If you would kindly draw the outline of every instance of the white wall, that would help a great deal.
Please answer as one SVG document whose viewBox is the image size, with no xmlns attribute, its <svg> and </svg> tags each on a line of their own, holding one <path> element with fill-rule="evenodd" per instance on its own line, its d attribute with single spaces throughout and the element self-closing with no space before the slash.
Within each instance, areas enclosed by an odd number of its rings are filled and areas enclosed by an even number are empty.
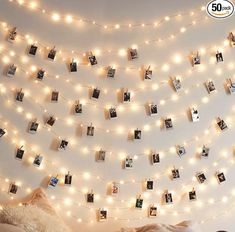
<svg viewBox="0 0 235 232">
<path fill-rule="evenodd" d="M 142 81 L 138 70 L 127 71 L 119 69 L 114 80 L 105 79 L 97 67 L 80 67 L 76 75 L 69 74 L 63 61 L 48 62 L 40 54 L 35 58 L 30 58 L 28 64 L 22 64 L 18 56 L 24 56 L 26 49 L 26 42 L 22 41 L 12 45 L 4 41 L 5 34 L 1 33 L 1 43 L 8 51 L 15 50 L 17 57 L 10 59 L 29 70 L 32 64 L 44 68 L 48 73 L 62 76 L 59 80 L 48 77 L 43 82 L 46 86 L 34 84 L 32 79 L 19 70 L 14 80 L 2 75 L 1 82 L 7 89 L 7 93 L 1 99 L 1 127 L 7 120 L 10 126 L 5 128 L 18 128 L 18 135 L 1 138 L 0 176 L 22 182 L 22 187 L 16 197 L 24 196 L 28 187 L 34 188 L 45 185 L 48 175 L 60 173 L 62 168 L 77 174 L 73 180 L 74 193 L 70 193 L 69 188 L 61 186 L 46 190 L 49 196 L 55 195 L 59 200 L 54 201 L 55 206 L 60 205 L 62 215 L 69 211 L 78 218 L 82 218 L 84 222 L 79 225 L 73 217 L 65 217 L 75 231 L 114 231 L 123 226 L 135 226 L 153 222 L 174 223 L 190 219 L 199 221 L 210 218 L 202 227 L 207 232 L 222 229 L 232 231 L 234 224 L 230 207 L 234 201 L 231 194 L 235 176 L 231 166 L 233 155 L 234 96 L 226 94 L 223 86 L 226 78 L 232 77 L 234 70 L 227 67 L 234 59 L 233 49 L 227 49 L 224 55 L 225 62 L 220 64 L 209 64 L 210 52 L 202 57 L 205 68 L 202 72 L 192 69 L 187 59 L 189 53 L 203 47 L 219 46 L 233 28 L 234 17 L 224 20 L 213 20 L 203 21 L 178 36 L 172 41 L 164 42 L 160 45 L 145 45 L 139 48 L 139 59 L 132 62 L 115 54 L 101 54 L 97 59 L 101 66 L 112 64 L 123 67 L 137 67 L 155 64 L 154 80 L 148 84 Z M 106 31 L 92 25 L 72 26 L 53 22 L 47 17 L 2 0 L 0 4 L 1 20 L 18 27 L 20 32 L 29 34 L 42 43 L 68 50 L 88 51 L 98 48 L 127 48 L 134 44 L 158 37 L 164 38 L 188 24 L 193 19 L 188 16 L 164 24 L 158 29 L 149 28 L 125 29 Z M 153 21 L 178 12 L 188 12 L 206 3 L 206 1 L 187 1 L 183 0 L 173 1 L 136 1 L 132 0 L 126 1 L 103 0 L 99 1 L 67 1 L 51 0 L 40 3 L 48 8 L 56 11 L 85 17 L 109 24 L 149 21 Z M 105 120 L 103 106 L 117 104 L 116 89 L 124 87 L 131 89 L 144 85 L 148 86 L 168 79 L 172 75 L 183 74 L 183 90 L 189 90 L 188 95 L 180 94 L 177 101 L 168 100 L 164 106 L 160 106 L 158 117 L 147 117 L 143 105 L 134 111 L 128 106 L 123 112 L 118 112 L 119 118 L 115 120 Z M 156 180 L 155 190 L 145 202 L 146 207 L 150 203 L 160 204 L 160 210 L 165 209 L 165 214 L 159 214 L 156 219 L 137 219 L 148 216 L 146 210 L 109 210 L 109 216 L 127 219 L 138 218 L 131 221 L 109 219 L 105 224 L 96 222 L 96 209 L 105 206 L 109 208 L 128 207 L 128 203 L 120 203 L 121 198 L 129 201 L 142 192 L 141 183 L 122 185 L 120 195 L 116 197 L 113 204 L 108 204 L 105 198 L 107 190 L 107 182 L 114 180 L 143 180 L 161 173 L 165 174 Z M 42 123 L 47 114 L 33 100 L 37 99 L 52 114 L 60 118 L 53 128 L 54 134 L 42 127 L 36 135 L 27 134 L 28 119 L 22 114 L 17 113 L 14 106 L 7 106 L 5 102 L 9 98 L 14 102 L 14 95 L 11 88 L 22 88 L 30 92 L 30 97 L 26 97 L 23 103 L 16 103 L 35 116 Z M 76 117 L 71 114 L 71 107 L 61 98 L 58 104 L 50 103 L 44 89 L 47 86 L 60 91 L 62 95 L 71 100 L 86 99 L 88 103 L 93 103 L 88 98 L 88 89 L 77 91 L 72 84 L 64 84 L 67 78 L 78 84 L 108 89 L 108 94 L 101 93 L 101 97 L 95 104 L 101 107 L 96 108 L 89 104 L 84 107 L 84 113 L 80 116 Z M 134 169 L 129 171 L 122 169 L 119 153 L 123 152 L 130 155 L 140 154 L 152 149 L 166 151 L 159 166 L 150 166 L 148 156 L 141 156 L 135 163 Z M 174 115 L 174 130 L 164 131 L 154 124 L 149 131 L 143 131 L 143 139 L 139 142 L 127 141 L 127 130 L 143 127 L 169 115 Z M 26 142 L 26 159 L 41 151 L 46 161 L 41 171 L 26 162 L 20 163 L 14 159 L 15 145 L 8 141 L 15 139 L 19 144 L 22 139 Z M 136 92 L 132 103 L 144 104 L 150 101 L 156 102 L 174 95 L 174 90 L 166 83 L 156 91 L 150 90 Z M 97 127 L 114 130 L 122 125 L 126 130 L 124 134 L 108 133 L 97 129 L 94 138 L 89 138 L 84 134 L 80 137 L 78 126 L 71 126 L 66 123 L 66 119 L 72 119 L 77 123 L 89 124 L 91 121 Z M 86 206 L 84 195 L 80 192 L 85 188 L 92 189 L 102 197 L 91 207 L 95 210 L 77 206 L 69 207 L 64 205 L 62 199 L 69 198 Z M 187 155 L 180 159 L 175 153 L 167 152 L 169 148 L 195 137 L 199 136 L 199 141 L 193 143 L 189 142 L 187 148 Z M 86 155 L 82 151 L 84 147 L 91 149 L 102 148 L 113 153 L 108 155 L 105 163 L 95 163 L 95 151 L 89 151 Z M 195 164 L 190 164 L 190 160 L 196 157 L 197 148 L 207 143 L 212 149 L 208 160 L 195 159 Z M 162 193 L 165 189 L 174 190 L 175 203 L 170 207 L 161 205 L 161 197 L 158 192 Z M 65 153 L 55 151 L 55 142 L 58 135 L 74 142 Z M 187 109 L 194 104 L 198 105 L 201 121 L 194 124 L 188 118 Z M 205 170 L 208 180 L 203 189 L 197 182 L 191 182 L 195 172 Z M 174 167 L 183 167 L 180 181 L 171 181 L 167 174 L 167 169 Z M 219 134 L 213 122 L 219 116 L 227 121 L 230 130 Z M 216 94 L 209 97 L 203 83 L 209 79 L 213 79 L 218 90 Z M 198 201 L 203 203 L 201 207 L 195 202 L 189 202 L 185 193 L 194 186 L 198 192 Z M 227 182 L 220 185 L 215 182 L 214 173 L 225 167 Z M 173 54 L 181 54 L 183 58 L 182 64 L 177 65 L 172 62 Z M 84 180 L 78 173 L 88 172 L 93 176 L 90 180 Z M 165 63 L 170 65 L 169 71 L 163 72 L 161 66 Z M 228 203 L 221 203 L 222 196 L 230 198 Z M 219 202 L 213 205 L 207 203 L 212 198 Z M 202 103 L 202 99 L 207 96 L 210 101 L 206 104 Z M 96 176 L 107 178 L 104 182 L 96 180 Z M 192 75 L 185 79 L 187 70 L 192 70 Z M 204 131 L 210 126 L 209 135 L 204 135 Z M 1 180 L 1 188 L 6 189 L 7 185 Z M 218 219 L 211 219 L 220 213 L 224 214 Z M 1 62 L 0 69 L 2 74 L 5 67 Z M 184 212 L 187 207 L 191 207 L 191 213 Z M 212 165 L 215 161 L 219 164 L 216 168 Z M 218 69 L 222 69 L 222 74 L 218 76 Z M 201 85 L 197 88 L 192 86 L 197 83 Z M 176 216 L 172 216 L 175 211 L 180 213 Z M 8 199 L 4 193 L 1 199 Z M 228 208 L 229 214 L 222 213 Z M 93 224 L 85 222 L 94 220 Z M 225 152 L 228 158 L 222 157 Z"/>
</svg>

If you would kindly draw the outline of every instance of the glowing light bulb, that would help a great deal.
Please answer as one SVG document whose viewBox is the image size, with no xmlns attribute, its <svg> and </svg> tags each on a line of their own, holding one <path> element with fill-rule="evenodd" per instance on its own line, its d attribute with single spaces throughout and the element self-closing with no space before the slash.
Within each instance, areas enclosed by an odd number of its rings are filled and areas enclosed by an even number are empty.
<svg viewBox="0 0 235 232">
<path fill-rule="evenodd" d="M 67 15 L 65 19 L 66 22 L 68 23 L 72 23 L 73 21 L 73 17 L 71 15 Z"/>
<path fill-rule="evenodd" d="M 51 17 L 52 17 L 52 20 L 57 21 L 61 20 L 60 19 L 60 15 L 57 13 L 53 13 Z"/>
</svg>

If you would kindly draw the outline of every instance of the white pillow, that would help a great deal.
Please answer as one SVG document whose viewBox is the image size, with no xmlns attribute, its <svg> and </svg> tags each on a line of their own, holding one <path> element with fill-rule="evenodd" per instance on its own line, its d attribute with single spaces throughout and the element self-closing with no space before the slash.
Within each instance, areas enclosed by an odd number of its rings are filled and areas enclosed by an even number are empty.
<svg viewBox="0 0 235 232">
<path fill-rule="evenodd" d="M 8 224 L 4 224 L 0 223 L 0 231 L 3 232 L 26 232 L 18 227 L 11 225 Z"/>
</svg>

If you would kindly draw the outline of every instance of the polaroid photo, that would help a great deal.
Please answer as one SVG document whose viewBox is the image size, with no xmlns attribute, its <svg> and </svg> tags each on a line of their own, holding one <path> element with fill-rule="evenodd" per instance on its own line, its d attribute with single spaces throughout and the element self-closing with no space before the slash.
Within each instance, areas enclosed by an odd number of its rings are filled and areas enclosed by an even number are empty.
<svg viewBox="0 0 235 232">
<path fill-rule="evenodd" d="M 198 122 L 200 120 L 199 113 L 197 109 L 192 108 L 191 110 L 191 114 L 192 122 Z"/>
<path fill-rule="evenodd" d="M 146 186 L 146 191 L 152 191 L 154 188 L 154 181 L 150 180 L 148 180 L 147 179 L 146 184 L 145 188 Z"/>
<path fill-rule="evenodd" d="M 52 60 L 53 61 L 55 59 L 57 51 L 56 52 L 55 47 L 51 49 L 50 50 L 48 54 L 48 59 Z"/>
<path fill-rule="evenodd" d="M 175 77 L 172 78 L 172 83 L 174 87 L 176 92 L 178 92 L 182 87 L 181 80 L 179 78 Z"/>
<path fill-rule="evenodd" d="M 224 120 L 219 118 L 218 119 L 217 124 L 221 131 L 223 131 L 227 129 L 228 129 L 228 127 Z"/>
<path fill-rule="evenodd" d="M 76 105 L 75 103 L 74 109 L 74 113 L 77 114 L 81 114 L 82 112 L 82 104 L 81 103 L 77 103 Z"/>
<path fill-rule="evenodd" d="M 61 141 L 58 148 L 59 151 L 66 150 L 69 143 L 69 142 L 63 139 L 62 141 L 61 139 Z"/>
<path fill-rule="evenodd" d="M 153 165 L 158 164 L 156 163 L 160 163 L 160 154 L 158 153 L 153 152 L 151 155 L 151 160 Z"/>
<path fill-rule="evenodd" d="M 223 172 L 217 172 L 216 175 L 216 177 L 219 183 L 221 183 L 225 181 L 226 181 L 226 180 L 225 176 Z"/>
<path fill-rule="evenodd" d="M 110 119 L 117 118 L 117 113 L 116 108 L 112 107 L 109 109 L 109 115 Z"/>
<path fill-rule="evenodd" d="M 158 108 L 156 104 L 150 104 L 149 108 L 150 112 L 150 116 L 152 116 L 157 115 L 158 111 Z"/>
<path fill-rule="evenodd" d="M 164 195 L 164 199 L 166 204 L 170 204 L 173 203 L 173 198 L 171 193 L 166 192 Z"/>
<path fill-rule="evenodd" d="M 15 158 L 18 160 L 22 160 L 24 155 L 24 151 L 25 152 L 22 148 L 24 147 L 22 145 L 21 147 L 17 149 Z"/>
<path fill-rule="evenodd" d="M 48 184 L 48 187 L 54 187 L 52 188 L 56 187 L 59 182 L 58 176 L 54 177 L 51 177 Z"/>
<path fill-rule="evenodd" d="M 117 195 L 119 192 L 119 185 L 115 182 L 114 181 L 111 185 L 111 194 L 113 195 Z"/>
<path fill-rule="evenodd" d="M 230 77 L 227 81 L 228 83 L 228 89 L 230 94 L 234 94 L 235 92 L 235 81 L 234 83 Z"/>
<path fill-rule="evenodd" d="M 135 208 L 140 209 L 144 208 L 143 207 L 143 199 L 140 197 L 136 199 L 136 201 Z"/>
<path fill-rule="evenodd" d="M 157 215 L 157 206 L 151 205 L 149 208 L 149 217 L 151 218 L 155 218 Z"/>
<path fill-rule="evenodd" d="M 92 93 L 92 97 L 91 95 L 92 99 L 97 100 L 99 99 L 100 93 L 101 92 L 100 89 L 96 88 L 94 88 Z"/>
<path fill-rule="evenodd" d="M 125 103 L 130 102 L 131 98 L 131 93 L 127 91 L 124 91 L 123 94 L 123 103 Z"/>
<path fill-rule="evenodd" d="M 209 154 L 210 148 L 205 146 L 206 145 L 203 145 L 201 155 L 201 157 L 206 158 L 210 157 L 209 156 Z"/>
<path fill-rule="evenodd" d="M 106 209 L 100 209 L 99 212 L 98 217 L 99 215 L 99 222 L 103 222 L 107 220 L 108 213 Z"/>
<path fill-rule="evenodd" d="M 37 132 L 39 125 L 40 124 L 35 121 L 34 121 L 30 123 L 29 129 L 29 133 L 34 134 Z"/>
<path fill-rule="evenodd" d="M 39 167 L 41 165 L 43 158 L 44 157 L 40 155 L 36 155 L 35 159 L 34 157 L 33 165 Z"/>
<path fill-rule="evenodd" d="M 196 191 L 193 189 L 194 190 L 190 191 L 188 197 L 189 195 L 189 200 L 191 201 L 195 201 L 197 198 Z"/>
<path fill-rule="evenodd" d="M 88 57 L 89 61 L 92 66 L 95 65 L 99 64 L 98 63 L 96 57 L 96 56 L 91 53 L 90 54 Z"/>
<path fill-rule="evenodd" d="M 168 129 L 173 129 L 173 123 L 171 118 L 167 118 L 164 120 L 165 128 Z"/>
<path fill-rule="evenodd" d="M 28 51 L 29 55 L 34 56 L 35 56 L 38 48 L 36 45 L 32 44 L 29 49 L 29 53 Z"/>
<path fill-rule="evenodd" d="M 41 69 L 39 69 L 37 73 L 37 79 L 42 80 L 43 80 L 45 74 L 45 70 Z"/>
<path fill-rule="evenodd" d="M 52 91 L 51 96 L 51 102 L 56 102 L 54 103 L 58 102 L 59 94 L 59 92 L 57 91 Z"/>
<path fill-rule="evenodd" d="M 137 49 L 130 48 L 128 51 L 129 53 L 129 59 L 132 60 L 137 59 L 138 58 L 138 54 Z"/>
<path fill-rule="evenodd" d="M 16 27 L 12 27 L 14 28 L 10 29 L 8 35 L 7 40 L 10 42 L 14 42 L 16 40 L 17 34 L 17 28 Z"/>
<path fill-rule="evenodd" d="M 235 37 L 233 33 L 231 32 L 230 32 L 228 37 L 229 43 L 230 41 L 230 46 L 233 46 L 231 47 L 235 46 Z"/>
<path fill-rule="evenodd" d="M 69 68 L 70 66 L 70 72 L 72 73 L 73 72 L 77 72 L 77 63 L 73 58 L 72 63 L 71 61 Z"/>
<path fill-rule="evenodd" d="M 11 194 L 16 194 L 18 190 L 18 185 L 14 184 L 16 183 L 11 183 L 9 186 L 9 188 L 8 193 Z"/>
<path fill-rule="evenodd" d="M 115 77 L 116 69 L 112 67 L 109 66 L 107 69 L 107 77 L 110 78 L 114 78 Z"/>
<path fill-rule="evenodd" d="M 174 168 L 174 169 L 171 170 L 172 177 L 171 175 L 173 181 L 174 180 L 181 178 L 180 177 L 179 169 Z"/>
<path fill-rule="evenodd" d="M 213 81 L 207 81 L 206 83 L 206 87 L 209 94 L 215 91 L 216 89 L 214 84 Z"/>
<path fill-rule="evenodd" d="M 24 94 L 24 92 L 22 92 L 22 89 L 16 93 L 16 101 L 23 102 Z"/>
<path fill-rule="evenodd" d="M 50 116 L 47 121 L 46 124 L 50 126 L 53 126 L 56 121 L 56 119 L 52 116 Z"/>
<path fill-rule="evenodd" d="M 4 136 L 6 133 L 6 131 L 4 129 L 0 128 L 0 138 Z"/>
<path fill-rule="evenodd" d="M 201 64 L 201 58 L 199 52 L 195 53 L 197 54 L 193 54 L 192 59 L 192 66 L 199 65 Z"/>
<path fill-rule="evenodd" d="M 94 126 L 90 125 L 92 126 L 88 126 L 87 129 L 87 136 L 94 136 L 94 128 L 95 130 Z"/>
<path fill-rule="evenodd" d="M 7 76 L 9 77 L 13 77 L 15 75 L 17 68 L 18 67 L 14 64 L 11 64 L 8 68 L 7 72 Z"/>
<path fill-rule="evenodd" d="M 150 65 L 145 71 L 144 76 L 144 80 L 152 80 L 153 70 L 152 72 Z"/>
<path fill-rule="evenodd" d="M 64 186 L 65 185 L 71 186 L 72 182 L 72 176 L 69 171 L 65 176 L 64 182 Z"/>
<path fill-rule="evenodd" d="M 176 151 L 179 156 L 180 157 L 181 157 L 186 154 L 186 150 L 184 146 L 182 146 L 178 145 L 177 147 L 176 145 Z"/>
<path fill-rule="evenodd" d="M 92 190 L 91 192 L 87 193 L 86 197 L 87 203 L 94 203 L 94 194 Z"/>
<path fill-rule="evenodd" d="M 132 169 L 133 167 L 133 158 L 131 157 L 126 157 L 125 162 L 125 169 Z"/>
<path fill-rule="evenodd" d="M 137 129 L 135 130 L 134 131 L 134 139 L 136 140 L 140 140 L 141 138 L 141 130 Z"/>
<path fill-rule="evenodd" d="M 96 160 L 98 162 L 104 162 L 106 157 L 106 151 L 102 150 L 99 150 L 97 153 Z"/>
<path fill-rule="evenodd" d="M 202 184 L 203 183 L 206 181 L 206 177 L 204 173 L 202 172 L 197 173 L 196 175 L 198 182 Z"/>
<path fill-rule="evenodd" d="M 222 52 L 217 51 L 216 55 L 216 59 L 217 63 L 222 62 L 223 62 L 223 56 Z"/>
</svg>

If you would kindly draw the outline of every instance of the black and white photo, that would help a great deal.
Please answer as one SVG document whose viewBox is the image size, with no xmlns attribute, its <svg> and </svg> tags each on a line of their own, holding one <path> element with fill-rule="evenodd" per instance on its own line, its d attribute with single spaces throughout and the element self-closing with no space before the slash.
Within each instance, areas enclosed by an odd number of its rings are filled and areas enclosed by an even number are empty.
<svg viewBox="0 0 235 232">
<path fill-rule="evenodd" d="M 101 149 L 101 150 L 98 151 L 96 157 L 96 161 L 99 162 L 104 162 L 106 157 L 106 151 L 105 151 Z"/>
<path fill-rule="evenodd" d="M 200 119 L 198 110 L 194 108 L 191 109 L 191 114 L 192 122 L 198 122 Z"/>
<path fill-rule="evenodd" d="M 119 187 L 118 183 L 114 182 L 112 182 L 111 187 L 111 194 L 113 195 L 117 195 L 119 192 Z"/>
<path fill-rule="evenodd" d="M 76 114 L 81 114 L 83 109 L 82 107 L 83 105 L 82 104 L 78 102 L 79 103 L 75 103 L 74 108 L 75 115 Z"/>
<path fill-rule="evenodd" d="M 70 72 L 77 72 L 77 63 L 73 58 L 72 61 L 70 64 Z"/>
<path fill-rule="evenodd" d="M 0 128 L 0 138 L 4 136 L 6 133 L 5 129 Z"/>
<path fill-rule="evenodd" d="M 40 155 L 36 155 L 33 162 L 33 165 L 39 167 L 41 165 L 43 158 L 44 157 Z"/>
<path fill-rule="evenodd" d="M 110 66 L 107 68 L 107 77 L 110 78 L 114 78 L 115 77 L 116 69 Z"/>
<path fill-rule="evenodd" d="M 137 129 L 135 130 L 134 131 L 134 139 L 136 140 L 140 140 L 141 138 L 141 132 L 142 134 L 141 130 Z"/>
<path fill-rule="evenodd" d="M 209 154 L 210 148 L 205 146 L 206 145 L 203 145 L 201 155 L 201 157 L 206 158 L 210 157 L 209 156 Z"/>
<path fill-rule="evenodd" d="M 209 94 L 215 91 L 216 89 L 214 84 L 213 81 L 209 80 L 211 81 L 207 81 L 206 83 L 206 87 Z"/>
<path fill-rule="evenodd" d="M 56 120 L 54 116 L 50 116 L 47 120 L 46 124 L 50 126 L 53 126 L 55 124 Z"/>
<path fill-rule="evenodd" d="M 128 50 L 129 54 L 129 59 L 132 60 L 133 60 L 138 58 L 138 54 L 137 49 L 133 48 L 131 48 Z"/>
<path fill-rule="evenodd" d="M 195 192 L 194 187 L 191 192 L 190 190 L 188 197 L 189 195 L 189 200 L 192 201 L 196 200 L 197 199 L 196 190 Z"/>
<path fill-rule="evenodd" d="M 101 92 L 100 89 L 96 88 L 94 88 L 92 92 L 92 97 L 91 95 L 92 99 L 97 100 L 99 99 L 100 93 Z"/>
<path fill-rule="evenodd" d="M 171 170 L 171 172 L 172 176 L 171 176 L 173 180 L 181 178 L 180 177 L 179 169 L 174 168 L 174 169 Z"/>
<path fill-rule="evenodd" d="M 45 74 L 45 70 L 41 69 L 39 69 L 37 73 L 37 79 L 42 80 L 43 80 Z"/>
<path fill-rule="evenodd" d="M 152 72 L 150 65 L 145 71 L 144 76 L 144 80 L 152 80 L 152 78 L 153 70 Z"/>
<path fill-rule="evenodd" d="M 106 209 L 100 209 L 99 212 L 99 221 L 102 222 L 107 220 L 108 213 Z"/>
<path fill-rule="evenodd" d="M 133 158 L 131 157 L 126 157 L 125 162 L 125 169 L 132 169 L 133 167 Z"/>
<path fill-rule="evenodd" d="M 217 63 L 222 62 L 223 62 L 223 56 L 222 52 L 217 51 L 216 55 L 216 59 Z"/>
<path fill-rule="evenodd" d="M 96 57 L 96 56 L 91 53 L 90 54 L 88 57 L 89 61 L 92 66 L 98 64 Z"/>
<path fill-rule="evenodd" d="M 152 180 L 147 180 L 146 183 L 146 190 L 149 191 L 153 190 L 154 188 L 154 181 Z"/>
<path fill-rule="evenodd" d="M 184 146 L 178 145 L 177 147 L 176 145 L 176 150 L 179 157 L 181 157 L 186 154 L 186 150 Z"/>
<path fill-rule="evenodd" d="M 115 107 L 111 107 L 109 110 L 109 116 L 111 119 L 116 118 L 117 118 L 117 112 Z"/>
<path fill-rule="evenodd" d="M 227 83 L 228 89 L 230 94 L 234 94 L 235 92 L 235 83 L 230 77 L 227 81 Z"/>
<path fill-rule="evenodd" d="M 182 87 L 181 81 L 180 78 L 176 77 L 172 77 L 171 81 L 172 79 L 172 83 L 174 87 L 176 92 L 178 92 Z"/>
<path fill-rule="evenodd" d="M 34 56 L 36 55 L 38 47 L 34 44 L 32 44 L 29 49 L 29 53 L 28 51 L 29 55 Z"/>
<path fill-rule="evenodd" d="M 216 175 L 216 177 L 219 183 L 225 182 L 226 180 L 225 176 L 223 172 L 217 172 Z"/>
<path fill-rule="evenodd" d="M 72 182 L 72 176 L 69 171 L 65 176 L 64 182 L 64 186 L 65 185 L 71 186 Z"/>
<path fill-rule="evenodd" d="M 143 207 L 143 199 L 141 197 L 140 195 L 140 197 L 136 199 L 136 202 L 135 207 L 138 209 L 142 209 Z"/>
<path fill-rule="evenodd" d="M 221 131 L 223 131 L 227 129 L 228 129 L 228 127 L 224 120 L 219 118 L 217 120 L 217 124 Z"/>
<path fill-rule="evenodd" d="M 69 142 L 67 140 L 63 139 L 60 141 L 59 148 L 58 148 L 60 151 L 65 150 L 66 150 L 68 146 Z"/>
<path fill-rule="evenodd" d="M 24 94 L 24 93 L 21 88 L 18 92 L 17 90 L 16 97 L 16 101 L 23 102 Z"/>
<path fill-rule="evenodd" d="M 51 49 L 50 50 L 48 54 L 48 59 L 52 60 L 53 61 L 55 59 L 57 51 L 56 52 L 55 47 Z"/>
<path fill-rule="evenodd" d="M 150 104 L 149 108 L 150 112 L 150 116 L 152 116 L 157 115 L 158 111 L 158 108 L 156 104 Z"/>
<path fill-rule="evenodd" d="M 94 203 L 94 194 L 92 190 L 91 192 L 87 193 L 86 200 L 87 198 L 87 203 Z"/>
<path fill-rule="evenodd" d="M 7 72 L 7 76 L 9 77 L 13 77 L 15 75 L 17 68 L 18 67 L 14 64 L 11 64 L 8 68 Z"/>
<path fill-rule="evenodd" d="M 150 218 L 158 216 L 157 215 L 157 206 L 151 205 L 149 208 L 149 216 Z"/>
<path fill-rule="evenodd" d="M 165 194 L 164 192 L 164 200 L 166 204 L 170 204 L 173 203 L 173 198 L 171 193 L 166 192 Z"/>
<path fill-rule="evenodd" d="M 51 97 L 51 102 L 55 102 L 54 103 L 58 102 L 59 94 L 59 92 L 55 90 L 53 92 L 52 90 Z"/>
<path fill-rule="evenodd" d="M 128 91 L 124 91 L 123 94 L 123 102 L 125 103 L 130 102 L 131 98 L 131 93 Z"/>
<path fill-rule="evenodd" d="M 193 66 L 201 64 L 201 58 L 199 52 L 196 52 L 196 53 L 192 55 L 192 66 Z"/>
<path fill-rule="evenodd" d="M 35 121 L 31 122 L 30 121 L 29 132 L 29 133 L 34 134 L 37 132 L 39 125 L 40 124 Z"/>
<path fill-rule="evenodd" d="M 16 194 L 18 190 L 18 185 L 14 183 L 11 183 L 9 187 L 9 192 L 8 190 L 9 194 Z"/>
<path fill-rule="evenodd" d="M 94 136 L 94 130 L 95 130 L 94 126 L 91 125 L 87 127 L 87 136 Z"/>
<path fill-rule="evenodd" d="M 23 147 L 22 145 L 20 148 L 17 148 L 16 154 L 15 158 L 19 160 L 22 160 L 24 155 L 25 150 L 24 152 Z"/>
<path fill-rule="evenodd" d="M 158 163 L 160 163 L 160 154 L 155 152 L 152 152 L 151 157 L 152 164 L 154 165 Z"/>
<path fill-rule="evenodd" d="M 7 38 L 9 42 L 14 42 L 16 40 L 17 34 L 17 29 L 18 28 L 14 27 L 13 28 L 9 30 L 8 37 L 9 38 Z"/>
<path fill-rule="evenodd" d="M 203 183 L 206 181 L 206 177 L 204 173 L 202 172 L 197 173 L 196 175 L 198 182 L 202 184 Z"/>
</svg>

